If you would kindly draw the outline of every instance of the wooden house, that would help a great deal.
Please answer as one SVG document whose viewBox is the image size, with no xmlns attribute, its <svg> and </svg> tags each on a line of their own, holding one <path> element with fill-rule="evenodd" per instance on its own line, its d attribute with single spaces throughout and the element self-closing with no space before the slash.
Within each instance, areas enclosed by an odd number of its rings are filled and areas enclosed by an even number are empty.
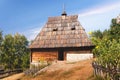
<svg viewBox="0 0 120 80">
<path fill-rule="evenodd" d="M 33 42 L 29 47 L 31 51 L 31 63 L 38 62 L 41 60 L 49 61 L 50 59 L 51 61 L 58 60 L 75 61 L 77 61 L 87 59 L 93 57 L 92 50 L 94 46 L 93 46 L 86 33 L 84 28 L 82 26 L 78 20 L 78 15 L 73 15 L 67 16 L 66 12 L 64 12 L 60 15 L 62 16 L 54 17 L 49 17 L 47 22 L 41 30 L 39 34 L 38 34 Z"/>
</svg>

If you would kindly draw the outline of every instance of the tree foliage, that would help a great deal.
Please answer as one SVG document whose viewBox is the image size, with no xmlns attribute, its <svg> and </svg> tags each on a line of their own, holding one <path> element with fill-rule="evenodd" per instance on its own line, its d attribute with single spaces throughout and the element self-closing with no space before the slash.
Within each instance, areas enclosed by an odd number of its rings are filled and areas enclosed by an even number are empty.
<svg viewBox="0 0 120 80">
<path fill-rule="evenodd" d="M 116 23 L 116 19 L 112 19 L 112 21 L 109 31 L 110 38 L 111 40 L 114 39 L 119 40 L 120 38 L 120 24 L 118 24 Z"/>
<path fill-rule="evenodd" d="M 118 24 L 116 23 L 116 19 L 112 19 L 110 27 L 111 28 L 102 32 L 100 31 L 96 31 L 92 33 L 91 38 L 92 41 L 95 46 L 96 44 L 95 50 L 94 48 L 93 52 L 96 57 L 96 61 L 101 64 L 105 67 L 108 66 L 106 67 L 110 69 L 108 70 L 113 70 L 111 69 L 117 70 L 119 68 L 120 70 L 120 24 Z M 101 34 L 103 34 L 102 37 L 101 39 Z"/>
<path fill-rule="evenodd" d="M 103 38 L 103 33 L 99 30 L 92 32 L 91 36 L 96 38 L 101 39 Z"/>
<path fill-rule="evenodd" d="M 105 65 L 110 66 L 110 65 L 115 68 L 116 67 L 120 66 L 120 39 L 119 42 L 113 39 L 114 40 L 110 41 L 112 40 L 102 39 L 98 44 L 94 50 L 96 50 L 98 61 L 98 62 L 104 66 L 107 66 Z"/>
<path fill-rule="evenodd" d="M 0 29 L 0 47 L 2 42 L 3 38 L 2 35 L 2 31 Z"/>
<path fill-rule="evenodd" d="M 98 47 L 99 46 L 103 44 L 105 45 L 105 43 L 107 43 L 109 41 L 113 42 L 111 41 L 116 40 L 118 43 L 119 45 L 120 33 L 120 24 L 118 24 L 116 23 L 116 19 L 112 19 L 110 27 L 110 29 L 106 30 L 103 31 L 103 32 L 99 30 L 92 32 L 91 36 L 90 34 L 91 38 L 91 39 L 94 45 L 96 45 L 96 47 L 93 51 L 94 53 L 99 55 L 99 49 L 97 49 Z M 105 41 L 104 42 L 104 40 L 105 40 Z M 109 46 L 108 45 L 108 47 L 109 47 Z M 95 49 L 96 49 L 96 50 L 95 51 Z M 101 51 L 101 50 L 100 49 L 100 51 Z"/>
<path fill-rule="evenodd" d="M 1 44 L 3 39 L 2 35 L 2 31 L 0 31 L 0 54 L 2 53 L 2 45 Z M 2 55 L 0 55 L 0 56 L 1 56 Z M 1 58 L 0 57 L 0 59 L 1 59 Z"/>
<path fill-rule="evenodd" d="M 25 36 L 21 35 L 17 33 L 18 34 L 16 34 L 13 36 L 10 34 L 4 36 L 1 46 L 1 50 L 2 52 L 0 54 L 0 60 L 1 64 L 5 66 L 5 68 L 10 69 L 20 68 L 24 68 L 29 67 L 29 51 L 27 47 L 28 47 L 28 42 Z"/>
</svg>

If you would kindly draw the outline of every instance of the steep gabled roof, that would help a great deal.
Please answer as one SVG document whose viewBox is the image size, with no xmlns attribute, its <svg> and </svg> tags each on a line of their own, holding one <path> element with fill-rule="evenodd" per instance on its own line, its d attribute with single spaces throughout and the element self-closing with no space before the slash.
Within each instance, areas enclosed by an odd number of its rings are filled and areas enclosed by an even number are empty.
<svg viewBox="0 0 120 80">
<path fill-rule="evenodd" d="M 77 47 L 92 46 L 92 44 L 90 40 L 89 40 L 84 28 L 81 25 L 78 20 L 78 15 L 65 16 L 65 15 L 63 16 L 53 17 L 49 17 L 47 22 L 40 32 L 37 36 L 33 42 L 30 46 L 30 48 L 52 48 L 67 47 Z"/>
</svg>

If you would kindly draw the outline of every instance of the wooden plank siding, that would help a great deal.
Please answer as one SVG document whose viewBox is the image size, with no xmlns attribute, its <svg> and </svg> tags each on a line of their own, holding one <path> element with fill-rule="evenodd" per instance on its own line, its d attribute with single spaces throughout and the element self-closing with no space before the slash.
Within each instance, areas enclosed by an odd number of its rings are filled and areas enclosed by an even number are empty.
<svg viewBox="0 0 120 80">
<path fill-rule="evenodd" d="M 58 52 L 33 52 L 32 55 L 32 62 L 47 61 L 50 61 L 57 60 L 58 56 Z"/>
<path fill-rule="evenodd" d="M 92 50 L 88 48 L 90 47 L 84 47 L 84 49 L 82 48 L 77 48 L 73 47 L 75 48 L 60 48 L 48 49 L 50 48 L 46 49 L 31 49 L 31 62 L 39 62 L 41 60 L 49 61 L 52 60 L 59 60 L 59 58 L 63 57 L 63 60 L 67 60 L 67 53 L 71 53 L 71 54 L 75 53 L 76 54 L 80 54 L 84 53 L 85 54 L 89 53 L 92 54 Z M 62 53 L 60 53 L 61 49 L 63 52 L 63 55 L 64 56 L 59 57 L 61 56 L 57 54 L 61 54 L 62 54 Z"/>
</svg>

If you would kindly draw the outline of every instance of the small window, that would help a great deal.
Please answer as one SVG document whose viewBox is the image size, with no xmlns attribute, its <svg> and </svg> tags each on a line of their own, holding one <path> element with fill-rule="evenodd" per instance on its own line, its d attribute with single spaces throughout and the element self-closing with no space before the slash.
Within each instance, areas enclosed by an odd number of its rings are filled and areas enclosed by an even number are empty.
<svg viewBox="0 0 120 80">
<path fill-rule="evenodd" d="M 58 28 L 54 28 L 53 31 L 58 31 Z"/>
<path fill-rule="evenodd" d="M 71 30 L 75 30 L 75 26 L 74 24 L 71 28 Z"/>
</svg>

